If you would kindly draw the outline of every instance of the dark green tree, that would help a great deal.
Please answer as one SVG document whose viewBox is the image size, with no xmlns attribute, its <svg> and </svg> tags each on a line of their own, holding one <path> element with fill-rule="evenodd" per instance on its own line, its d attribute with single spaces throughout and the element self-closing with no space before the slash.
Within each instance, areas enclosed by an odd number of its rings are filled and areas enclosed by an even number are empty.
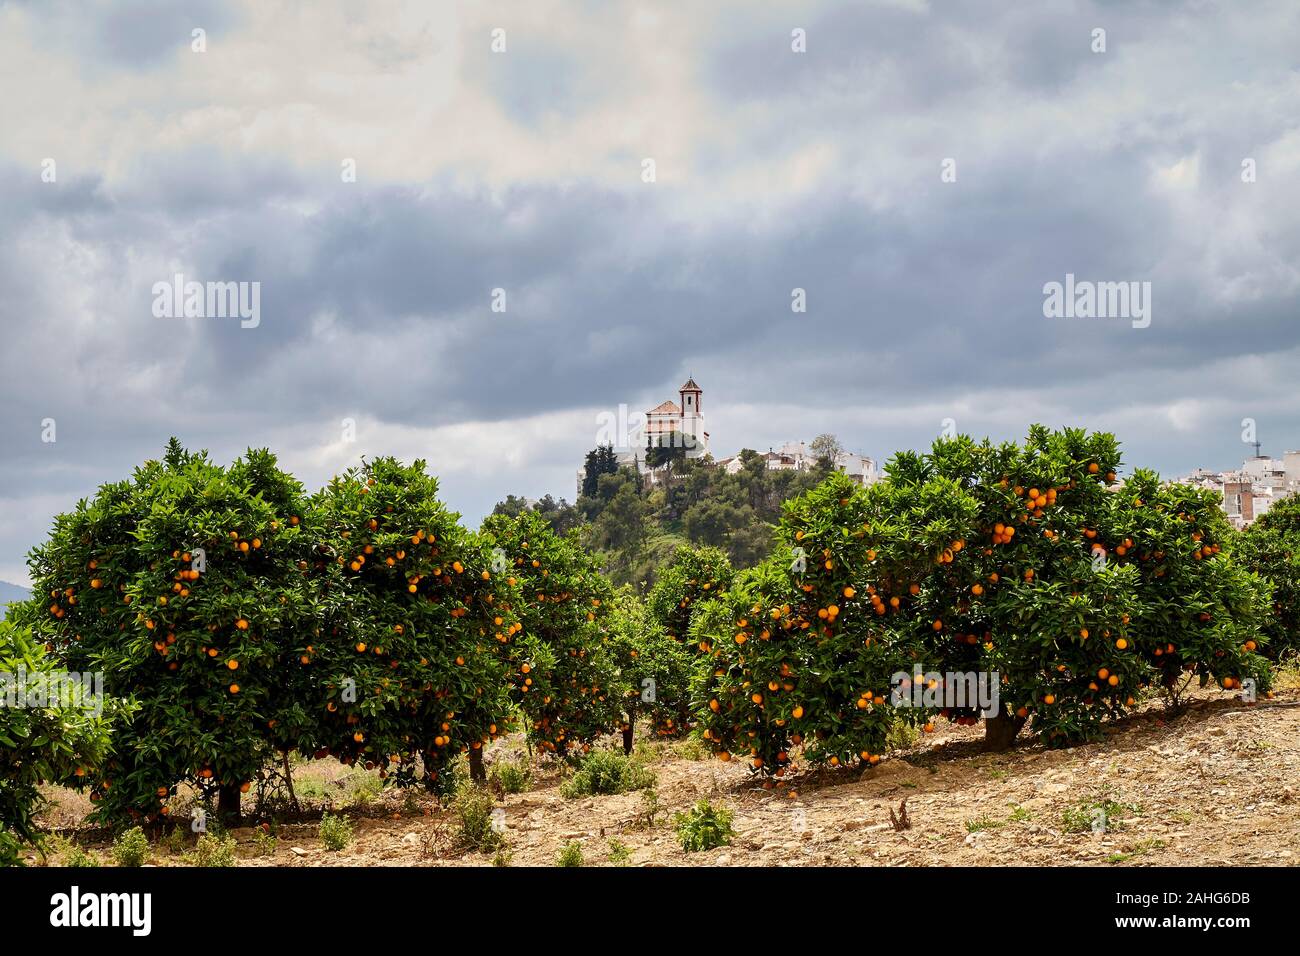
<svg viewBox="0 0 1300 956">
<path fill-rule="evenodd" d="M 589 497 L 596 496 L 599 480 L 602 475 L 618 473 L 619 468 L 612 444 L 604 444 L 599 446 L 587 453 L 582 490 L 582 494 Z"/>
</svg>

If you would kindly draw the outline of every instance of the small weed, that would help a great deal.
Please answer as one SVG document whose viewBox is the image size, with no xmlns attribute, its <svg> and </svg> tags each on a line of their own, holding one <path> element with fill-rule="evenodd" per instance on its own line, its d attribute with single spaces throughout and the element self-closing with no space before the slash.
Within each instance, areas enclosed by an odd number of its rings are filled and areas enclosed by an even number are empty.
<svg viewBox="0 0 1300 956">
<path fill-rule="evenodd" d="M 1280 659 L 1274 670 L 1274 687 L 1281 689 L 1300 689 L 1300 652 L 1287 655 Z"/>
<path fill-rule="evenodd" d="M 401 807 L 402 814 L 410 816 L 417 815 L 421 812 L 421 806 L 419 800 L 415 792 L 408 790 L 404 795 Z"/>
<path fill-rule="evenodd" d="M 627 845 L 616 839 L 609 840 L 609 847 L 607 855 L 607 859 L 612 865 L 619 866 L 628 866 L 631 860 L 631 852 Z"/>
<path fill-rule="evenodd" d="M 642 739 L 635 742 L 631 759 L 644 763 L 653 762 L 662 756 L 666 746 L 665 741 Z"/>
<path fill-rule="evenodd" d="M 581 849 L 581 845 L 576 841 L 570 841 L 564 845 L 557 856 L 556 865 L 560 867 L 580 867 L 584 865 L 584 861 Z"/>
<path fill-rule="evenodd" d="M 678 836 L 683 847 L 688 852 L 704 851 L 728 844 L 734 834 L 732 827 L 733 814 L 730 810 L 714 807 L 706 800 L 699 800 L 689 812 L 676 814 L 675 820 Z"/>
<path fill-rule="evenodd" d="M 101 864 L 97 857 L 89 853 L 82 847 L 74 843 L 68 843 L 62 865 L 69 868 L 98 868 Z"/>
<path fill-rule="evenodd" d="M 364 808 L 368 806 L 382 793 L 384 785 L 383 781 L 373 774 L 362 771 L 357 771 L 345 778 L 349 798 L 351 803 L 358 808 Z"/>
<path fill-rule="evenodd" d="M 1101 832 L 1122 829 L 1120 818 L 1140 813 L 1142 809 L 1138 805 L 1121 803 L 1107 797 L 1091 801 L 1083 801 L 1063 811 L 1062 818 L 1062 825 L 1065 832 L 1070 833 Z"/>
<path fill-rule="evenodd" d="M 277 838 L 268 831 L 259 828 L 254 835 L 253 843 L 257 855 L 267 857 L 274 857 L 278 843 Z"/>
<path fill-rule="evenodd" d="M 230 867 L 236 865 L 235 849 L 236 845 L 233 839 L 210 832 L 200 836 L 193 850 L 184 857 L 186 862 L 195 867 Z"/>
<path fill-rule="evenodd" d="M 148 858 L 150 848 L 149 841 L 140 827 L 135 827 L 123 833 L 114 843 L 111 852 L 115 863 L 121 867 L 141 867 Z"/>
<path fill-rule="evenodd" d="M 348 845 L 353 835 L 352 827 L 349 821 L 345 818 L 326 813 L 322 816 L 319 827 L 319 835 L 327 850 L 334 852 L 340 851 Z"/>
<path fill-rule="evenodd" d="M 185 827 L 177 826 L 167 832 L 166 836 L 160 842 L 170 855 L 174 856 L 182 854 L 188 848 L 187 832 Z"/>
<path fill-rule="evenodd" d="M 647 787 L 641 791 L 641 807 L 635 823 L 636 827 L 652 828 L 657 825 L 657 817 L 662 811 L 656 787 Z"/>
<path fill-rule="evenodd" d="M 1164 848 L 1166 844 L 1161 840 L 1155 839 L 1141 841 L 1130 848 L 1129 852 L 1118 852 L 1110 854 L 1107 858 L 1108 863 L 1119 863 L 1144 854 L 1152 850 Z"/>
</svg>

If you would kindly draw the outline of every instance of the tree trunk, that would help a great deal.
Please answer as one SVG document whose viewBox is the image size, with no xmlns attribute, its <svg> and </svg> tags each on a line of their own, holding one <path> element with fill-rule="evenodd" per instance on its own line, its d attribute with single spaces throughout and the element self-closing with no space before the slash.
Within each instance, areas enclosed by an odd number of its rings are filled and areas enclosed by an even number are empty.
<svg viewBox="0 0 1300 956">
<path fill-rule="evenodd" d="M 627 725 L 622 731 L 623 749 L 625 755 L 631 755 L 633 750 L 634 726 L 630 718 Z"/>
<path fill-rule="evenodd" d="M 218 793 L 218 815 L 223 824 L 231 824 L 238 825 L 241 820 L 241 795 L 239 783 L 223 783 L 220 787 Z"/>
<path fill-rule="evenodd" d="M 293 784 L 289 754 L 289 750 L 283 751 L 283 771 L 290 799 L 290 806 L 295 813 L 302 812 L 296 797 Z"/>
<path fill-rule="evenodd" d="M 482 747 L 477 748 L 471 747 L 469 751 L 469 766 L 471 779 L 474 783 L 482 785 L 486 784 L 487 778 L 483 758 Z"/>
<path fill-rule="evenodd" d="M 424 763 L 424 771 L 423 782 L 427 791 L 432 792 L 438 792 L 438 780 L 434 777 L 430 776 L 431 772 L 437 772 L 430 769 L 437 765 L 438 754 L 436 750 L 428 749 L 423 751 Z"/>
<path fill-rule="evenodd" d="M 994 717 L 985 719 L 985 750 L 999 752 L 1010 749 L 1014 744 L 1016 738 L 1026 722 L 1027 718 L 1001 712 Z"/>
</svg>

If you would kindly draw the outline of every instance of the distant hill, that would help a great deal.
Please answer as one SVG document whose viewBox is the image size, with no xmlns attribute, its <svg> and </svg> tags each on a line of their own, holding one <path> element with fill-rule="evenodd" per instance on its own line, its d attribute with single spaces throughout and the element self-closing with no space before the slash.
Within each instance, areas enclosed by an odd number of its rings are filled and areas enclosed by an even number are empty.
<svg viewBox="0 0 1300 956">
<path fill-rule="evenodd" d="M 9 602 L 24 601 L 30 598 L 31 592 L 27 589 L 4 581 L 0 581 L 0 612 Z M 4 617 L 1 612 L 0 617 Z"/>
</svg>

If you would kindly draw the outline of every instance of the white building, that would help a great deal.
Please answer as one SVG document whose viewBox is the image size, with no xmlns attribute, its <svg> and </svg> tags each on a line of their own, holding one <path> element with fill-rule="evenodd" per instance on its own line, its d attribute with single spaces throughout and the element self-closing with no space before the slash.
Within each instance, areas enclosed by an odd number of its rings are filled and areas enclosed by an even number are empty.
<svg viewBox="0 0 1300 956">
<path fill-rule="evenodd" d="M 1300 451 L 1285 451 L 1282 459 L 1285 478 L 1285 490 L 1288 495 L 1300 492 Z"/>
<path fill-rule="evenodd" d="M 688 459 L 701 457 L 708 452 L 708 433 L 705 429 L 702 408 L 702 391 L 692 377 L 679 388 L 680 404 L 666 401 L 647 412 L 644 431 L 649 443 L 662 447 L 684 438 Z"/>
<path fill-rule="evenodd" d="M 768 470 L 782 470 L 805 471 L 814 467 L 817 459 L 808 448 L 807 442 L 787 442 L 778 450 L 771 449 L 760 456 Z M 863 455 L 841 452 L 835 457 L 834 467 L 864 485 L 874 483 L 879 478 L 875 460 Z M 719 460 L 718 465 L 732 475 L 743 469 L 743 460 L 738 456 Z"/>
<path fill-rule="evenodd" d="M 686 450 L 686 457 L 692 459 L 700 458 L 709 453 L 709 434 L 705 427 L 702 405 L 702 390 L 691 377 L 679 389 L 679 404 L 668 400 L 645 412 L 643 421 L 627 423 L 624 441 L 615 451 L 620 465 L 632 467 L 643 473 L 647 471 L 645 460 L 647 445 L 652 444 L 658 447 L 670 447 L 672 443 L 681 442 Z"/>
<path fill-rule="evenodd" d="M 1286 452 L 1282 460 L 1258 455 L 1244 461 L 1240 470 L 1218 472 L 1200 468 L 1178 481 L 1183 484 L 1214 491 L 1222 495 L 1222 507 L 1230 523 L 1240 529 L 1248 526 L 1268 511 L 1275 502 L 1300 490 L 1300 452 Z"/>
<path fill-rule="evenodd" d="M 700 459 L 710 454 L 710 435 L 706 429 L 702 403 L 702 388 L 690 377 L 679 389 L 679 402 L 665 401 L 644 413 L 644 421 L 619 421 L 620 440 L 615 443 L 615 455 L 620 466 L 633 467 L 652 483 L 659 481 L 655 471 L 646 467 L 646 446 L 667 447 L 679 441 L 685 446 L 687 459 Z M 771 449 L 760 456 L 768 470 L 808 471 L 815 466 L 817 458 L 804 441 L 787 443 L 777 450 Z M 840 451 L 835 458 L 833 467 L 863 485 L 873 484 L 879 477 L 876 461 L 868 456 Z M 730 474 L 737 474 L 743 467 L 743 461 L 738 455 L 716 461 L 716 465 Z M 580 467 L 576 476 L 580 494 L 585 472 Z M 620 406 L 621 419 L 628 418 L 626 406 Z"/>
</svg>

